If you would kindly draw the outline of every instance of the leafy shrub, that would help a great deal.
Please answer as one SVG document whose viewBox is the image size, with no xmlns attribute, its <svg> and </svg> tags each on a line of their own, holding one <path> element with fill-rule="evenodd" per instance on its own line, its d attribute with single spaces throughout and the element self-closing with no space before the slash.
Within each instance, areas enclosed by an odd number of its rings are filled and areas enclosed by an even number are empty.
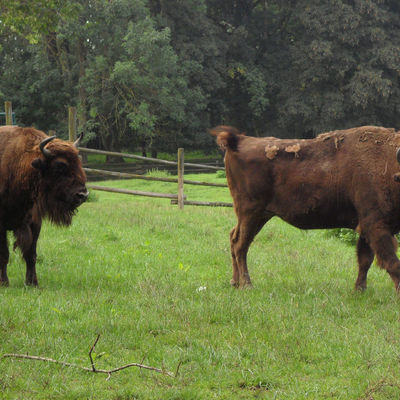
<svg viewBox="0 0 400 400">
<path fill-rule="evenodd" d="M 327 235 L 330 237 L 335 237 L 350 245 L 355 245 L 357 241 L 358 237 L 358 235 L 354 230 L 345 228 L 338 228 L 336 229 L 331 229 L 327 231 Z"/>
<path fill-rule="evenodd" d="M 355 245 L 357 241 L 359 236 L 355 231 L 351 229 L 342 228 L 338 228 L 336 229 L 331 229 L 327 231 L 327 236 L 331 237 L 335 237 L 350 245 Z M 400 234 L 395 235 L 395 236 L 400 246 Z"/>
</svg>

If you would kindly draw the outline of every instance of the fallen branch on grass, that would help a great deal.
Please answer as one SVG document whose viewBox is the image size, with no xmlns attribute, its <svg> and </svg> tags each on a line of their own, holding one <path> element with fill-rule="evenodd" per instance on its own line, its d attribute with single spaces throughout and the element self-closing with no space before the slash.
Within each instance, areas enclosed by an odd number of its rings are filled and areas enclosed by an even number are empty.
<svg viewBox="0 0 400 400">
<path fill-rule="evenodd" d="M 91 367 L 86 367 L 76 364 L 57 360 L 46 357 L 35 356 L 26 354 L 4 354 L 2 358 L 17 358 L 26 359 L 49 362 L 58 364 L 69 367 L 81 369 L 89 372 L 106 374 L 108 375 L 107 379 L 109 379 L 113 373 L 120 371 L 127 368 L 134 367 L 151 370 L 172 377 L 177 377 L 181 363 L 178 364 L 175 374 L 166 370 L 150 366 L 145 365 L 140 363 L 131 363 L 115 368 L 109 370 L 101 369 L 96 368 L 92 357 L 92 353 L 101 335 L 98 335 L 94 343 L 91 347 L 89 352 L 89 356 L 91 364 Z"/>
<path fill-rule="evenodd" d="M 373 395 L 374 395 L 379 392 L 382 391 L 383 388 L 388 387 L 399 389 L 400 389 L 400 385 L 386 380 L 386 378 L 384 378 L 376 382 L 369 386 L 364 396 L 358 398 L 360 399 L 357 400 L 365 400 L 374 399 Z"/>
</svg>

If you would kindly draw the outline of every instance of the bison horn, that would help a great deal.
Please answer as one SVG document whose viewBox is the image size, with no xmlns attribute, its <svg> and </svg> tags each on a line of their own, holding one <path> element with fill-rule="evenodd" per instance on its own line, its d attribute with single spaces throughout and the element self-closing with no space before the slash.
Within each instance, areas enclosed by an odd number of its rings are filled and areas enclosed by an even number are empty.
<svg viewBox="0 0 400 400">
<path fill-rule="evenodd" d="M 47 149 L 45 148 L 46 144 L 50 142 L 51 141 L 57 137 L 55 136 L 51 136 L 41 141 L 39 145 L 40 150 L 46 158 L 50 158 L 52 157 L 52 153 Z"/>
<path fill-rule="evenodd" d="M 396 153 L 396 157 L 398 162 L 400 163 L 400 148 L 399 148 Z"/>
<path fill-rule="evenodd" d="M 80 134 L 73 144 L 76 148 L 78 147 L 84 135 L 82 131 Z"/>
</svg>

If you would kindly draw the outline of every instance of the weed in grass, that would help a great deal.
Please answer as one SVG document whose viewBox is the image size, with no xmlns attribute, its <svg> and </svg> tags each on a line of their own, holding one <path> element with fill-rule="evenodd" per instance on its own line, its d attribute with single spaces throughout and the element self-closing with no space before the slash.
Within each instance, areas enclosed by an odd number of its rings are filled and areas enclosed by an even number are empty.
<svg viewBox="0 0 400 400">
<path fill-rule="evenodd" d="M 94 190 L 90 190 L 89 193 L 89 195 L 86 201 L 87 202 L 97 202 L 98 200 L 98 196 Z"/>
<path fill-rule="evenodd" d="M 226 174 L 225 170 L 220 170 L 216 172 L 216 177 L 219 178 L 226 178 Z"/>
<path fill-rule="evenodd" d="M 152 170 L 148 170 L 146 175 L 153 177 L 162 178 L 166 178 L 171 177 L 171 175 L 168 171 L 164 170 L 154 169 L 150 169 Z"/>
</svg>

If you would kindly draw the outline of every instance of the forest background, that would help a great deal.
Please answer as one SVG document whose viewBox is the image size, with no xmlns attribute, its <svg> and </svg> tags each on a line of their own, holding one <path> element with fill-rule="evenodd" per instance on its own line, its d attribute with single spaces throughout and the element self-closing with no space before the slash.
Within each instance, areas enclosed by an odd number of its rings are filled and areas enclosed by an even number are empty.
<svg viewBox="0 0 400 400">
<path fill-rule="evenodd" d="M 61 136 L 67 137 L 67 105 L 75 105 L 78 110 L 78 130 L 86 132 L 86 141 L 93 147 L 115 151 L 140 149 L 145 152 L 173 151 L 178 147 L 210 151 L 216 147 L 206 129 L 218 124 L 232 124 L 251 135 L 304 138 L 313 137 L 320 132 L 368 124 L 400 128 L 400 2 L 395 0 L 75 0 L 0 0 L 0 99 L 12 101 L 19 125 L 34 125 L 43 130 L 55 130 Z"/>
</svg>

